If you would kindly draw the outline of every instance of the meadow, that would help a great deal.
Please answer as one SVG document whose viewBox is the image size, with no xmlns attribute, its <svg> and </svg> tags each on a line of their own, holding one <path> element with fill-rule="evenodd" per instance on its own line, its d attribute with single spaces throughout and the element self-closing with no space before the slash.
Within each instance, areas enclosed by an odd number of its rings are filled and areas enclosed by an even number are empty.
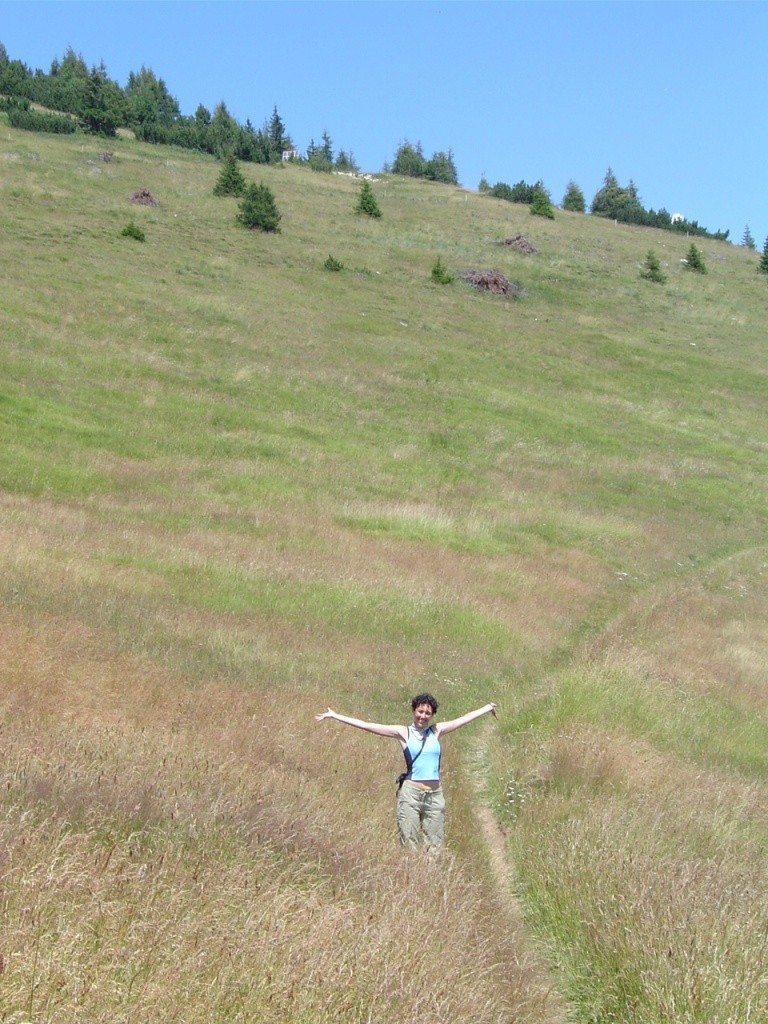
<svg viewBox="0 0 768 1024">
<path fill-rule="evenodd" d="M 708 274 L 685 270 L 686 237 L 558 211 L 554 222 L 462 188 L 375 174 L 380 221 L 354 214 L 360 181 L 296 166 L 242 168 L 247 180 L 269 184 L 282 215 L 280 234 L 264 235 L 236 224 L 237 201 L 212 195 L 221 164 L 186 151 L 78 136 L 48 137 L 11 130 L 0 115 L 0 957 L 0 1022 L 11 1024 L 202 1021 L 387 1024 L 410 1014 L 437 1024 L 705 1024 L 750 1024 L 768 1018 L 767 726 L 768 288 L 754 252 L 699 238 Z M 438 861 L 402 855 L 394 831 L 395 776 L 402 770 L 398 745 L 313 719 L 325 707 L 374 721 L 407 722 L 412 693 L 434 691 L 446 719 L 495 699 L 500 720 L 484 719 L 445 741 L 448 849 Z M 437 257 L 451 270 L 496 268 L 526 290 L 516 301 L 430 280 Z M 669 278 L 662 287 L 639 276 L 648 249 L 656 251 Z M 528 256 L 502 243 L 520 233 L 540 249 Z M 155 208 L 130 203 L 141 187 L 159 200 Z M 147 241 L 121 235 L 132 220 Z M 345 269 L 323 269 L 331 254 Z"/>
</svg>

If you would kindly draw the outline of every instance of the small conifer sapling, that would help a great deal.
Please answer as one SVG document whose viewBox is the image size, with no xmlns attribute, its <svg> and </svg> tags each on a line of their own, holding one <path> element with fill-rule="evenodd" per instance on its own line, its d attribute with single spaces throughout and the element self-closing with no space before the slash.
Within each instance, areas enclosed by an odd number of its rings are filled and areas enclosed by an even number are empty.
<svg viewBox="0 0 768 1024">
<path fill-rule="evenodd" d="M 355 209 L 355 212 L 377 218 L 382 216 L 376 197 L 371 185 L 367 180 L 363 180 Z"/>
<path fill-rule="evenodd" d="M 449 284 L 454 281 L 454 276 L 451 274 L 443 263 L 441 257 L 438 256 L 432 268 L 431 274 L 431 278 L 434 283 L 441 284 Z"/>
<path fill-rule="evenodd" d="M 257 229 L 267 232 L 278 232 L 281 215 L 278 210 L 274 197 L 268 185 L 251 183 L 247 188 L 239 205 L 238 221 L 250 229 Z"/>
<path fill-rule="evenodd" d="M 703 274 L 707 273 L 707 270 L 703 254 L 693 242 L 686 257 L 684 265 L 688 269 Z"/>
<path fill-rule="evenodd" d="M 663 272 L 658 258 L 653 250 L 649 250 L 646 257 L 640 277 L 653 282 L 662 284 L 666 282 L 666 276 Z"/>
<path fill-rule="evenodd" d="M 215 196 L 232 196 L 241 197 L 245 192 L 248 185 L 239 167 L 235 155 L 230 153 L 226 158 L 223 166 L 213 190 Z"/>
</svg>

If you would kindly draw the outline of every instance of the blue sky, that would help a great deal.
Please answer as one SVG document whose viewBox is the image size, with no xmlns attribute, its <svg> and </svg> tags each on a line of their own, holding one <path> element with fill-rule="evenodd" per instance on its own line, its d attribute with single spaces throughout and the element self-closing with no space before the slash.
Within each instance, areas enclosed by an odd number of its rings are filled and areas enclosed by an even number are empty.
<svg viewBox="0 0 768 1024">
<path fill-rule="evenodd" d="M 33 0 L 0 1 L 0 39 L 11 57 L 44 71 L 71 46 L 91 66 L 103 60 L 110 76 L 124 86 L 129 72 L 144 65 L 163 78 L 185 114 L 193 114 L 200 102 L 212 110 L 223 99 L 234 118 L 261 126 L 276 106 L 294 142 L 302 150 L 327 129 L 336 149 L 351 150 L 362 170 L 379 171 L 404 139 L 421 143 L 426 155 L 452 148 L 461 183 L 473 189 L 483 175 L 490 183 L 543 180 L 557 204 L 573 179 L 590 202 L 610 166 L 623 186 L 634 180 L 644 206 L 681 213 L 711 230 L 730 229 L 732 241 L 740 243 L 747 223 L 760 249 L 768 233 L 766 195 L 768 136 L 765 119 L 765 54 L 768 47 L 768 4 L 761 2 L 535 0 L 515 2 L 401 0 L 239 0 L 139 0 L 78 2 Z"/>
</svg>

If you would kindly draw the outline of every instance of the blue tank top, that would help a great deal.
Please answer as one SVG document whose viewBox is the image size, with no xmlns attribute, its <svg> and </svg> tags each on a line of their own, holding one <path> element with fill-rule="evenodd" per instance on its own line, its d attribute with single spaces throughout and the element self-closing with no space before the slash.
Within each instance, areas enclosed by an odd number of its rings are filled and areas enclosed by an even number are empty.
<svg viewBox="0 0 768 1024">
<path fill-rule="evenodd" d="M 413 781 L 438 781 L 441 755 L 441 750 L 439 740 L 431 727 L 427 730 L 426 739 L 422 748 L 422 741 L 412 726 L 408 726 L 408 742 L 403 752 L 408 770 L 407 778 Z"/>
</svg>

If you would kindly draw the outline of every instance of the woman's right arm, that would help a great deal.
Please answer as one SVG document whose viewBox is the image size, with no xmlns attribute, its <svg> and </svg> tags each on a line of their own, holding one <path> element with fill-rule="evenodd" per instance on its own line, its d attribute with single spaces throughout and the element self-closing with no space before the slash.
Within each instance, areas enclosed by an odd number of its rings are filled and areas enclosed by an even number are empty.
<svg viewBox="0 0 768 1024">
<path fill-rule="evenodd" d="M 327 719 L 331 719 L 358 729 L 380 736 L 397 738 L 403 742 L 407 742 L 407 733 L 405 727 L 396 725 L 389 725 L 369 722 L 338 714 L 330 708 L 325 712 L 315 716 L 317 722 Z"/>
</svg>

